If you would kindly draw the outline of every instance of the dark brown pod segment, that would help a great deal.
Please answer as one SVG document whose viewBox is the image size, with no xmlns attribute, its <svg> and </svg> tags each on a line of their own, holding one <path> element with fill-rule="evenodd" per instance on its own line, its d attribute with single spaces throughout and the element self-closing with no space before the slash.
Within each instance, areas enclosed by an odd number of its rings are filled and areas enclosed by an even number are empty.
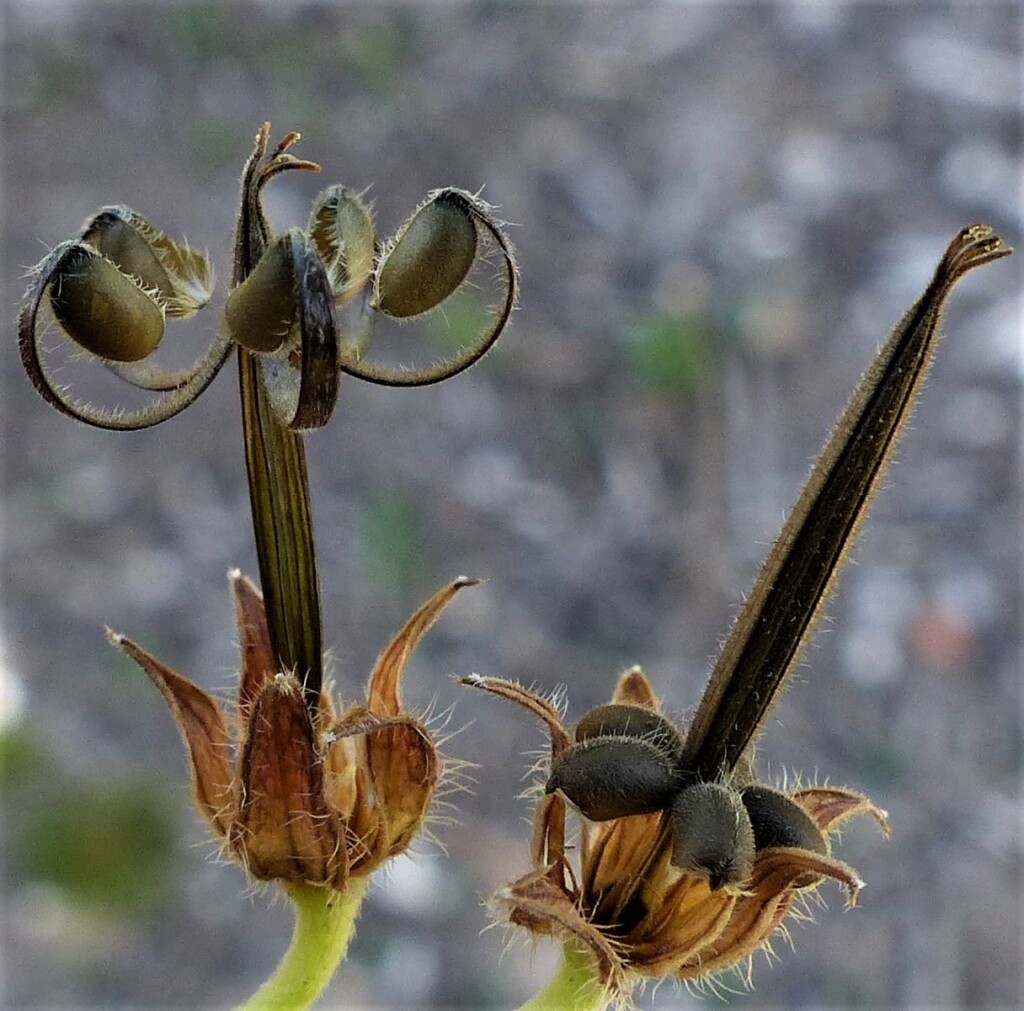
<svg viewBox="0 0 1024 1011">
<path fill-rule="evenodd" d="M 295 315 L 289 338 L 276 352 L 257 355 L 270 404 L 281 425 L 294 430 L 305 430 L 323 426 L 330 418 L 337 397 L 339 377 L 337 337 L 333 296 L 326 270 L 310 239 L 300 230 L 294 228 L 273 245 L 291 250 L 282 260 L 291 260 L 295 303 Z"/>
<path fill-rule="evenodd" d="M 327 270 L 336 305 L 340 306 L 348 303 L 367 285 L 373 270 L 376 247 L 376 239 L 370 209 L 358 193 L 342 185 L 335 185 L 322 192 L 313 205 L 307 231 Z"/>
<path fill-rule="evenodd" d="M 588 712 L 576 725 L 574 735 L 578 743 L 595 737 L 612 736 L 645 739 L 656 745 L 662 751 L 676 755 L 682 750 L 683 742 L 680 732 L 671 721 L 653 710 L 629 704 L 613 703 L 597 707 Z"/>
<path fill-rule="evenodd" d="M 233 347 L 226 334 L 217 338 L 191 369 L 173 374 L 152 368 L 148 362 L 131 360 L 126 356 L 153 342 L 153 330 L 145 331 L 152 321 L 152 309 L 142 309 L 143 334 L 129 334 L 134 351 L 117 350 L 118 340 L 97 331 L 87 335 L 88 344 L 80 344 L 81 334 L 66 332 L 65 327 L 80 330 L 80 317 L 92 324 L 96 319 L 81 298 L 88 294 L 88 274 L 96 275 L 96 264 L 106 264 L 98 270 L 105 286 L 109 282 L 114 292 L 128 292 L 133 303 L 137 292 L 151 302 L 159 315 L 160 309 L 137 284 L 91 246 L 76 239 L 60 243 L 30 272 L 31 281 L 18 314 L 18 344 L 23 368 L 40 396 L 61 413 L 95 427 L 112 430 L 136 430 L 150 427 L 174 416 L 194 401 L 216 376 Z M 102 360 L 109 368 L 138 387 L 167 393 L 150 405 L 134 410 L 107 410 L 76 399 L 47 362 L 39 347 L 39 312 L 46 291 L 54 296 L 46 300 L 66 337 L 78 347 L 93 348 L 93 353 L 119 352 L 123 361 Z M 80 274 L 80 293 L 72 298 L 71 289 L 64 282 L 70 274 Z"/>
<path fill-rule="evenodd" d="M 826 837 L 803 808 L 794 800 L 782 792 L 761 784 L 746 786 L 740 794 L 750 820 L 754 834 L 755 846 L 758 851 L 778 847 L 795 847 L 826 856 L 830 855 L 830 848 Z M 794 886 L 801 888 L 816 884 L 821 880 L 821 875 L 806 875 L 794 881 Z"/>
<path fill-rule="evenodd" d="M 668 806 L 679 787 L 673 755 L 647 739 L 615 736 L 589 738 L 568 748 L 553 761 L 545 793 L 560 791 L 588 820 L 599 821 L 659 811 Z"/>
<path fill-rule="evenodd" d="M 270 245 L 247 278 L 229 293 L 225 307 L 225 321 L 233 340 L 240 346 L 253 353 L 267 353 L 279 350 L 287 339 L 295 322 L 298 308 L 296 289 L 293 237 L 291 233 L 282 236 Z"/>
<path fill-rule="evenodd" d="M 458 374 L 479 361 L 495 343 L 507 324 L 518 298 L 519 274 L 511 245 L 486 203 L 466 191 L 450 188 L 435 191 L 397 235 L 390 249 L 382 255 L 374 282 L 374 309 L 404 318 L 423 312 L 438 305 L 461 284 L 476 258 L 481 237 L 493 245 L 501 260 L 500 274 L 504 284 L 504 295 L 492 311 L 490 325 L 470 344 L 453 356 L 424 369 L 385 366 L 366 361 L 359 350 L 344 352 L 340 358 L 340 370 L 355 377 L 388 386 L 423 386 L 439 382 Z M 409 235 L 421 214 L 430 208 L 428 217 L 442 214 L 447 224 L 441 231 L 448 237 L 441 239 Z M 447 250 L 451 258 L 432 274 L 425 264 L 430 248 Z M 473 234 L 473 257 L 468 259 L 470 228 Z M 427 278 L 422 287 L 412 278 Z"/>
<path fill-rule="evenodd" d="M 704 878 L 712 891 L 728 886 L 739 887 L 750 878 L 755 852 L 755 844 L 753 830 L 741 797 L 736 791 L 717 783 L 699 783 L 681 790 L 672 803 L 672 865 Z"/>
</svg>

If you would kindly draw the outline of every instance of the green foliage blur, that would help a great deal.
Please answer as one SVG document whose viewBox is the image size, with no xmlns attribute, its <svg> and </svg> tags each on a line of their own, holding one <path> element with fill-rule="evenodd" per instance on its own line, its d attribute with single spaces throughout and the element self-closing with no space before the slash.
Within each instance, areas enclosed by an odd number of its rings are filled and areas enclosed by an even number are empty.
<svg viewBox="0 0 1024 1011">
<path fill-rule="evenodd" d="M 57 757 L 43 746 L 26 722 L 0 731 L 0 781 L 7 808 L 20 811 L 9 846 L 11 871 L 22 881 L 45 883 L 57 889 L 68 902 L 105 914 L 119 917 L 154 912 L 167 897 L 175 850 L 173 821 L 160 801 L 161 791 L 139 777 L 112 784 L 86 783 L 62 767 Z"/>
<path fill-rule="evenodd" d="M 722 351 L 722 339 L 706 316 L 695 314 L 689 315 L 660 314 L 643 317 L 628 330 L 623 347 L 625 365 L 639 384 L 665 394 L 692 393 L 711 384 L 719 373 Z"/>
</svg>

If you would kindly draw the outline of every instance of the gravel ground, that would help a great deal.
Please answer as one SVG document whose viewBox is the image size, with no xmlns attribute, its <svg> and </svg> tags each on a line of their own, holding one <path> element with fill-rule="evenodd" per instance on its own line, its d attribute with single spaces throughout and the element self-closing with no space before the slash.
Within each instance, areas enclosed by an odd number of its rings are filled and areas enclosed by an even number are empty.
<svg viewBox="0 0 1024 1011">
<path fill-rule="evenodd" d="M 524 1000 L 551 971 L 557 953 L 490 930 L 481 900 L 528 869 L 528 803 L 516 798 L 541 737 L 523 714 L 453 685 L 448 676 L 475 671 L 567 688 L 573 717 L 607 697 L 621 668 L 641 662 L 676 715 L 695 705 L 710 658 L 833 420 L 876 346 L 922 288 L 947 240 L 966 222 L 986 220 L 1019 245 L 1021 9 L 1015 3 L 815 4 L 100 4 L 10 1 L 3 5 L 4 387 L 3 723 L 19 742 L 5 774 L 3 946 L 5 1007 L 221 1007 L 253 990 L 288 941 L 288 911 L 249 891 L 238 870 L 213 864 L 189 800 L 180 745 L 160 698 L 105 646 L 100 628 L 111 623 L 205 686 L 226 688 L 236 665 L 225 570 L 255 571 L 232 367 L 185 415 L 146 433 L 115 435 L 80 428 L 45 407 L 20 374 L 12 323 L 24 269 L 101 205 L 121 202 L 212 253 L 224 291 L 240 168 L 259 122 L 304 132 L 300 152 L 324 165 L 323 178 L 283 178 L 270 190 L 269 211 L 280 228 L 303 223 L 317 189 L 334 181 L 371 189 L 382 234 L 395 228 L 429 189 L 450 184 L 484 192 L 510 223 L 523 268 L 523 305 L 497 350 L 472 372 L 432 390 L 388 390 L 346 380 L 332 425 L 308 439 L 328 638 L 339 690 L 351 699 L 389 635 L 432 588 L 462 571 L 488 581 L 461 596 L 415 657 L 407 684 L 413 706 L 455 706 L 452 753 L 478 764 L 475 793 L 460 798 L 460 825 L 437 828 L 449 857 L 425 844 L 371 892 L 349 965 L 330 989 L 325 1008 L 504 1008 Z M 805 665 L 766 732 L 760 754 L 774 772 L 796 771 L 863 789 L 892 814 L 892 840 L 854 824 L 840 850 L 869 884 L 856 911 L 844 913 L 838 891 L 770 968 L 760 955 L 743 1007 L 1018 1007 L 1021 994 L 1020 403 L 1020 261 L 1018 256 L 982 271 L 957 290 L 930 385 Z M 157 853 L 114 910 L 95 899 L 76 803 L 113 790 L 142 790 Z M 177 354 L 187 361 L 215 326 L 219 302 L 182 328 Z M 640 997 L 640 1007 L 689 1008 L 699 1000 L 666 986 Z M 92 375 L 81 377 L 90 396 L 119 396 Z M 52 869 L 84 864 L 85 884 Z"/>
</svg>

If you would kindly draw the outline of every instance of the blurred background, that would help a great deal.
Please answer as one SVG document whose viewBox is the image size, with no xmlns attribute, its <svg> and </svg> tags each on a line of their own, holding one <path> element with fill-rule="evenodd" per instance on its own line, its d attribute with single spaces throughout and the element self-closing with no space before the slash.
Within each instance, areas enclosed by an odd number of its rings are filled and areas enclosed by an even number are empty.
<svg viewBox="0 0 1024 1011">
<path fill-rule="evenodd" d="M 381 236 L 391 234 L 431 187 L 481 188 L 511 224 L 523 271 L 522 307 L 496 350 L 476 369 L 435 389 L 391 391 L 345 379 L 332 425 L 307 439 L 328 638 L 339 692 L 353 699 L 385 641 L 433 588 L 461 572 L 488 580 L 459 597 L 416 654 L 405 685 L 412 708 L 455 706 L 450 754 L 478 764 L 475 793 L 459 797 L 460 824 L 436 830 L 449 855 L 424 842 L 371 890 L 349 961 L 323 1007 L 507 1009 L 535 993 L 556 965 L 556 947 L 490 929 L 484 898 L 528 870 L 529 803 L 517 798 L 542 736 L 525 713 L 454 685 L 450 675 L 477 672 L 567 688 L 572 720 L 608 696 L 622 668 L 640 662 L 678 718 L 696 704 L 714 651 L 839 410 L 881 339 L 922 289 L 947 242 L 963 224 L 982 219 L 1020 245 L 1020 7 L 1014 3 L 566 4 L 22 3 L 3 4 L 3 647 L 0 688 L 3 807 L 3 999 L 9 1008 L 224 1007 L 250 994 L 277 961 L 291 932 L 287 908 L 251 891 L 238 868 L 218 865 L 190 800 L 182 746 L 159 693 L 102 639 L 107 622 L 206 687 L 228 691 L 238 665 L 225 571 L 255 572 L 233 365 L 185 414 L 149 432 L 118 435 L 83 429 L 46 407 L 20 373 L 13 322 L 25 270 L 101 205 L 121 202 L 211 253 L 221 281 L 214 304 L 165 343 L 168 356 L 189 362 L 215 328 L 224 296 L 239 174 L 259 122 L 304 133 L 298 153 L 323 164 L 321 177 L 286 175 L 267 191 L 274 226 L 303 225 L 316 192 L 333 181 L 371 190 Z M 888 843 L 867 823 L 849 825 L 839 851 L 869 884 L 853 912 L 830 885 L 816 926 L 796 925 L 775 966 L 755 958 L 755 990 L 731 999 L 740 1008 L 1001 1008 L 1021 1000 L 1020 399 L 1020 255 L 975 274 L 956 291 L 929 387 L 815 642 L 765 733 L 760 754 L 774 775 L 793 770 L 865 791 L 892 815 Z M 412 329 L 426 361 L 465 335 L 461 312 Z M 641 1008 L 691 1008 L 700 1001 L 667 985 L 639 997 Z"/>
</svg>

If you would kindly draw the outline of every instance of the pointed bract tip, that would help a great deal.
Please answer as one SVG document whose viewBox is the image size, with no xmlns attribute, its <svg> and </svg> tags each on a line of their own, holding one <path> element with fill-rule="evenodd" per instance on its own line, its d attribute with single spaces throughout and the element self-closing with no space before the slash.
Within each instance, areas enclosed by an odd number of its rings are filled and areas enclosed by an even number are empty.
<svg viewBox="0 0 1024 1011">
<path fill-rule="evenodd" d="M 125 640 L 125 636 L 122 634 L 115 631 L 108 626 L 104 626 L 104 633 L 109 643 L 116 648 L 121 648 Z"/>
</svg>

